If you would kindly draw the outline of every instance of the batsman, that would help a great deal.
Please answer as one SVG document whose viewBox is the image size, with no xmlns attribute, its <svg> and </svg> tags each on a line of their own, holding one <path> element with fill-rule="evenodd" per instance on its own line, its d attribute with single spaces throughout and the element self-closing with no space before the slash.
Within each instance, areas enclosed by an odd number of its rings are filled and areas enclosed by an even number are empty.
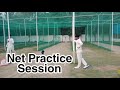
<svg viewBox="0 0 120 90">
<path fill-rule="evenodd" d="M 77 35 L 76 34 L 74 42 L 76 43 L 76 52 L 78 63 L 79 64 L 75 67 L 73 68 L 80 68 L 81 67 L 81 63 L 85 66 L 83 68 L 85 69 L 89 67 L 89 66 L 82 56 L 82 48 L 83 42 L 82 42 L 80 37 L 82 36 L 80 35 L 81 36 Z"/>
</svg>

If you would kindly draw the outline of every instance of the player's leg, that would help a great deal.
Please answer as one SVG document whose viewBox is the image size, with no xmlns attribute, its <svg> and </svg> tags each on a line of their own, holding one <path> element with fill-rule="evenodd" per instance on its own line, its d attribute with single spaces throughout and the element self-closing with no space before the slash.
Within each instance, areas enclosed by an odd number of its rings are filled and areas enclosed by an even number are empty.
<svg viewBox="0 0 120 90">
<path fill-rule="evenodd" d="M 7 47 L 7 52 L 5 53 L 11 53 L 11 47 Z"/>
<path fill-rule="evenodd" d="M 12 52 L 14 52 L 15 54 L 14 45 L 12 45 L 12 46 Z"/>
<path fill-rule="evenodd" d="M 81 64 L 82 56 L 80 53 L 80 52 L 75 53 L 77 54 L 78 65 L 74 68 L 80 68 Z"/>
<path fill-rule="evenodd" d="M 11 49 L 12 53 L 15 53 L 14 47 L 13 45 Z"/>
<path fill-rule="evenodd" d="M 11 55 L 12 51 L 12 47 L 9 48 L 9 52 Z"/>
<path fill-rule="evenodd" d="M 83 68 L 85 69 L 85 68 L 89 67 L 89 66 L 85 60 L 83 59 L 85 58 L 82 58 L 82 62 L 84 66 Z"/>
<path fill-rule="evenodd" d="M 6 53 L 9 53 L 9 48 L 7 46 L 7 50 Z"/>
<path fill-rule="evenodd" d="M 85 58 L 82 58 L 82 64 L 85 66 L 87 66 L 87 62 L 83 59 Z"/>
</svg>

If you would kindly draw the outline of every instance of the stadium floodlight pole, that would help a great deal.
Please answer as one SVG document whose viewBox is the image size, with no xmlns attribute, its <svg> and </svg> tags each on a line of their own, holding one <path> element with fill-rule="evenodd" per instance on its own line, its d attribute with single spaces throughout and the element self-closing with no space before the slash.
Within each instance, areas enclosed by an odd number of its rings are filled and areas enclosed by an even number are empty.
<svg viewBox="0 0 120 90">
<path fill-rule="evenodd" d="M 8 37 L 10 40 L 10 28 L 9 17 L 9 12 L 7 12 L 7 16 L 8 28 Z"/>
<path fill-rule="evenodd" d="M 25 39 L 26 37 L 26 27 L 25 18 L 24 20 L 24 24 L 25 34 Z M 25 41 L 25 47 L 26 45 L 26 39 Z"/>
<path fill-rule="evenodd" d="M 48 31 L 48 47 L 49 45 L 49 21 L 47 17 L 47 21 Z"/>
<path fill-rule="evenodd" d="M 111 35 L 112 33 L 111 39 L 112 37 L 111 42 L 111 52 L 113 48 L 113 19 L 114 19 L 113 15 L 114 13 L 112 11 L 112 28 Z"/>
<path fill-rule="evenodd" d="M 98 16 L 98 47 L 99 45 L 99 14 Z"/>
<path fill-rule="evenodd" d="M 73 48 L 72 46 L 73 52 L 74 64 L 75 62 L 75 41 L 74 43 L 75 37 L 75 12 L 73 12 L 72 15 L 72 37 L 73 41 L 72 39 L 72 44 Z"/>
<path fill-rule="evenodd" d="M 5 39 L 5 30 L 4 21 L 4 17 L 3 19 L 3 29 L 4 41 L 4 50 L 6 50 L 6 46 Z"/>
<path fill-rule="evenodd" d="M 36 33 L 37 45 L 37 52 L 38 50 L 38 24 L 37 15 L 37 11 L 36 13 Z"/>
</svg>

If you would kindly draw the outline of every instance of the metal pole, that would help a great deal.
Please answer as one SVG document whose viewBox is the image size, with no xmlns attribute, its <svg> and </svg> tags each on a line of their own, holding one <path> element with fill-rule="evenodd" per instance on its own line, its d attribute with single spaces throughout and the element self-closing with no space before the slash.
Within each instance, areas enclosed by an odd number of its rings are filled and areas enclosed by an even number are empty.
<svg viewBox="0 0 120 90">
<path fill-rule="evenodd" d="M 37 45 L 37 52 L 38 50 L 38 27 L 37 22 L 38 24 L 37 19 L 37 11 L 36 13 L 36 33 Z"/>
<path fill-rule="evenodd" d="M 98 47 L 99 45 L 99 14 L 98 16 Z"/>
<path fill-rule="evenodd" d="M 111 31 L 112 35 L 111 39 L 112 37 L 111 42 L 111 52 L 113 48 L 113 18 L 114 20 L 113 15 L 113 11 L 112 13 L 112 33 Z"/>
<path fill-rule="evenodd" d="M 109 48 L 111 51 L 111 43 L 112 37 L 111 39 L 112 35 L 112 31 L 111 33 L 112 29 L 112 13 L 111 15 L 111 19 L 110 24 L 109 37 L 109 41 L 110 47 Z"/>
<path fill-rule="evenodd" d="M 31 27 L 29 27 L 30 36 L 31 38 Z"/>
<path fill-rule="evenodd" d="M 74 64 L 75 62 L 75 42 L 74 44 L 75 36 L 75 12 L 73 12 L 72 19 L 72 37 L 73 41 L 72 39 L 73 52 Z"/>
<path fill-rule="evenodd" d="M 119 25 L 117 22 L 117 38 L 118 40 L 118 35 Z"/>
<path fill-rule="evenodd" d="M 17 25 L 16 27 L 16 31 L 15 29 L 16 33 L 16 37 L 18 35 L 17 30 Z"/>
<path fill-rule="evenodd" d="M 48 41 L 49 39 L 49 23 L 48 18 L 47 18 L 48 30 Z M 49 40 L 48 42 L 48 47 L 49 45 Z"/>
<path fill-rule="evenodd" d="M 57 27 L 57 40 L 59 43 L 58 34 L 58 24 Z"/>
<path fill-rule="evenodd" d="M 44 24 L 43 26 L 43 42 L 44 40 Z"/>
<path fill-rule="evenodd" d="M 91 44 L 92 42 L 92 20 L 91 22 Z"/>
<path fill-rule="evenodd" d="M 87 25 L 87 43 L 88 41 L 88 23 Z"/>
<path fill-rule="evenodd" d="M 4 17 L 3 19 L 3 29 L 4 41 L 4 50 L 6 50 L 6 46 L 5 39 L 5 30 L 4 21 Z"/>
<path fill-rule="evenodd" d="M 19 31 L 21 37 L 20 25 L 19 23 Z"/>
<path fill-rule="evenodd" d="M 85 32 L 85 43 L 87 40 L 87 27 L 86 25 Z"/>
<path fill-rule="evenodd" d="M 103 22 L 102 25 L 102 43 L 104 41 L 103 34 Z"/>
<path fill-rule="evenodd" d="M 54 24 L 54 38 L 53 36 L 54 43 L 55 45 L 55 22 Z"/>
<path fill-rule="evenodd" d="M 25 34 L 25 39 L 26 37 L 26 27 L 25 18 L 24 20 L 24 24 Z M 26 45 L 26 39 L 25 41 L 25 47 Z"/>
<path fill-rule="evenodd" d="M 8 28 L 8 37 L 10 40 L 10 28 L 9 17 L 9 12 L 7 12 L 7 16 Z"/>
</svg>

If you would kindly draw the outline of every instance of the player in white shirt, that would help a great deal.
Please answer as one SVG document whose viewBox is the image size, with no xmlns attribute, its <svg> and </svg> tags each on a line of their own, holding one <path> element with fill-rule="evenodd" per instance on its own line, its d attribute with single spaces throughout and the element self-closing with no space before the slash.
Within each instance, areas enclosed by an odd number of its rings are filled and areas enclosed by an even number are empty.
<svg viewBox="0 0 120 90">
<path fill-rule="evenodd" d="M 15 54 L 14 47 L 14 42 L 13 38 L 8 38 L 7 40 L 7 44 L 6 45 L 7 49 L 6 53 L 10 53 L 14 52 Z M 11 63 L 6 62 L 6 59 L 4 59 L 0 62 L 0 66 L 7 65 Z"/>
<path fill-rule="evenodd" d="M 10 53 L 15 52 L 14 49 L 14 42 L 13 38 L 8 38 L 7 41 L 7 46 L 6 44 L 7 49 L 7 52 L 5 53 Z"/>
<path fill-rule="evenodd" d="M 76 36 L 74 41 L 76 44 L 76 52 L 77 56 L 78 64 L 75 68 L 80 68 L 81 67 L 81 63 L 85 66 L 83 68 L 85 69 L 89 67 L 89 66 L 82 56 L 82 47 L 83 43 L 80 38 L 79 36 Z"/>
</svg>

